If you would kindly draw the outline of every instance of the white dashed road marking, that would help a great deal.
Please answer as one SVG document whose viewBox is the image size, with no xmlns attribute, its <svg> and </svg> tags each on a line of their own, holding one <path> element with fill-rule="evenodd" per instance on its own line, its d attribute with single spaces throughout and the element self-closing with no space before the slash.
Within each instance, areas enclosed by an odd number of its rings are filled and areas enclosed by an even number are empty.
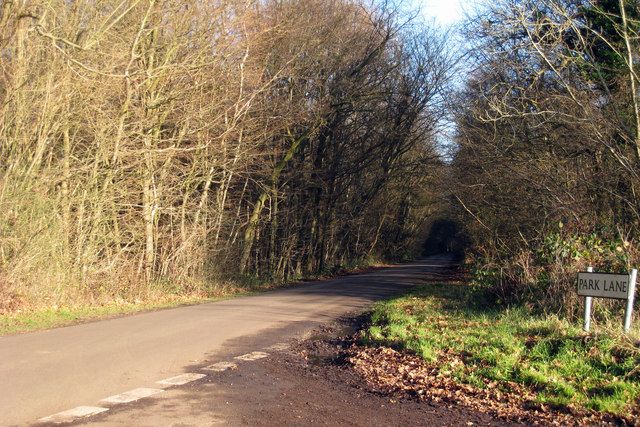
<svg viewBox="0 0 640 427">
<path fill-rule="evenodd" d="M 160 389 L 146 388 L 136 388 L 138 389 L 131 390 L 124 393 L 108 397 L 100 401 L 113 404 L 128 403 L 163 392 L 164 390 Z"/>
<path fill-rule="evenodd" d="M 284 351 L 289 349 L 290 347 L 291 346 L 287 343 L 277 343 L 265 348 L 266 350 L 275 351 Z"/>
<path fill-rule="evenodd" d="M 64 411 L 38 420 L 39 423 L 63 423 L 70 422 L 76 419 L 94 415 L 107 411 L 108 411 L 108 408 L 96 407 L 84 406 L 80 406 L 70 410 Z"/>
<path fill-rule="evenodd" d="M 185 374 L 166 379 L 157 382 L 157 384 L 168 386 L 183 385 L 188 383 L 202 378 L 206 376 L 205 374 L 189 373 Z"/>
<path fill-rule="evenodd" d="M 81 406 L 65 411 L 46 417 L 39 419 L 37 423 L 64 423 L 71 422 L 77 419 L 95 415 L 109 410 L 109 408 L 85 406 Z M 132 390 L 116 395 L 105 398 L 101 402 L 112 404 L 121 404 L 128 403 L 160 393 L 164 391 L 163 389 L 145 388 L 137 388 Z M 206 374 L 188 373 L 158 381 L 156 382 L 164 386 L 172 386 L 183 385 L 196 380 L 206 377 Z M 237 364 L 232 362 L 219 362 L 201 369 L 219 372 L 237 368 Z M 257 351 L 235 357 L 234 359 L 245 361 L 253 361 L 268 357 L 269 353 L 258 351 Z M 288 343 L 277 343 L 267 348 L 268 350 L 279 351 L 283 351 L 289 348 Z"/>
<path fill-rule="evenodd" d="M 235 369 L 237 368 L 237 364 L 232 362 L 219 362 L 214 364 L 213 364 L 203 368 L 203 370 L 207 370 L 211 371 L 220 372 L 225 371 L 231 369 Z"/>
<path fill-rule="evenodd" d="M 248 361 L 252 361 L 268 357 L 268 353 L 256 351 L 254 352 L 235 357 L 235 359 L 239 360 Z"/>
</svg>

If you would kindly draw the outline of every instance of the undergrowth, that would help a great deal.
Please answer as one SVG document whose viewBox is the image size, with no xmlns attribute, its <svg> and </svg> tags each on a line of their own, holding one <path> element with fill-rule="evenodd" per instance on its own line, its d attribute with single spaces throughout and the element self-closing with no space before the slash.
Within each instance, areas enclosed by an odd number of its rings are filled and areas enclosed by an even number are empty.
<svg viewBox="0 0 640 427">
<path fill-rule="evenodd" d="M 604 230 L 597 232 L 586 232 L 570 228 L 560 223 L 558 228 L 545 234 L 521 247 L 504 250 L 486 247 L 469 256 L 468 261 L 473 285 L 489 296 L 498 304 L 526 306 L 539 313 L 556 313 L 566 318 L 575 319 L 582 315 L 583 300 L 575 293 L 577 273 L 591 267 L 597 272 L 604 272 L 621 274 L 629 272 L 640 263 L 640 253 L 637 243 L 626 234 L 618 231 Z M 599 299 L 594 314 L 594 319 L 606 322 L 624 312 L 626 303 L 620 301 Z"/>
</svg>

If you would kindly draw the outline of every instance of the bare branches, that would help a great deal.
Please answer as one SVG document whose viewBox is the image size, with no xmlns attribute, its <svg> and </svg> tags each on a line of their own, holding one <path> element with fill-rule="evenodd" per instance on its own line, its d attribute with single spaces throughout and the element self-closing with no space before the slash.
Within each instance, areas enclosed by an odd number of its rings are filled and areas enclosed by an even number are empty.
<svg viewBox="0 0 640 427">
<path fill-rule="evenodd" d="M 351 0 L 240 1 L 148 0 L 63 1 L 3 2 L 0 29 L 4 56 L 0 68 L 0 222 L 9 228 L 0 227 L 0 282 L 8 276 L 17 289 L 36 302 L 35 294 L 54 295 L 60 302 L 82 297 L 97 300 L 149 298 L 166 283 L 176 283 L 176 292 L 206 292 L 208 281 L 244 270 L 280 280 L 354 261 L 372 252 L 398 254 L 414 249 L 435 196 L 430 188 L 433 179 L 423 168 L 439 168 L 432 135 L 442 114 L 442 87 L 447 83 L 449 59 L 435 33 L 411 34 L 396 11 Z"/>
<path fill-rule="evenodd" d="M 637 237 L 640 223 L 637 190 L 640 174 L 637 70 L 639 15 L 637 1 L 505 0 L 490 5 L 470 25 L 468 34 L 475 49 L 468 54 L 475 59 L 474 70 L 456 102 L 456 114 L 458 150 L 454 156 L 453 171 L 456 178 L 455 213 L 464 221 L 482 259 L 497 275 L 491 284 L 500 297 L 522 302 L 521 293 L 533 285 L 538 295 L 528 301 L 539 306 L 558 307 L 570 314 L 574 307 L 571 301 L 561 307 L 560 300 L 571 285 L 570 272 L 580 267 L 583 255 L 579 254 L 561 264 L 548 259 L 550 241 L 570 236 L 581 241 L 596 238 L 614 242 L 620 237 L 612 231 L 620 228 L 630 236 Z M 542 293 L 549 283 L 554 286 L 552 291 Z"/>
</svg>

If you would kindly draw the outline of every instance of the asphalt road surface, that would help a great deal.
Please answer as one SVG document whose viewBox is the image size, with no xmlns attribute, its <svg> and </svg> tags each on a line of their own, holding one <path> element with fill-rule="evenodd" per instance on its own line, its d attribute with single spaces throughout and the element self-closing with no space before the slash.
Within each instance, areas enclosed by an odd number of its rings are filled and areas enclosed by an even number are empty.
<svg viewBox="0 0 640 427">
<path fill-rule="evenodd" d="M 431 257 L 420 261 L 377 270 L 363 274 L 310 283 L 257 295 L 200 305 L 177 308 L 26 334 L 0 337 L 0 425 L 26 425 L 48 416 L 77 407 L 109 407 L 99 402 L 107 397 L 153 384 L 157 381 L 193 371 L 193 367 L 215 362 L 216 355 L 256 351 L 258 342 L 261 346 L 279 343 L 323 323 L 334 320 L 343 315 L 364 309 L 373 302 L 407 290 L 427 275 L 435 273 L 450 262 L 446 257 Z"/>
</svg>

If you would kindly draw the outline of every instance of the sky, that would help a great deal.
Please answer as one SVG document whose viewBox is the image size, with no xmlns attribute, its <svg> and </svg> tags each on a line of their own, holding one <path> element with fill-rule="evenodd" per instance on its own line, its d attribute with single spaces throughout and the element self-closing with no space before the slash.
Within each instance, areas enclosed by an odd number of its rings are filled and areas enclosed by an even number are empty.
<svg viewBox="0 0 640 427">
<path fill-rule="evenodd" d="M 445 27 L 454 25 L 464 18 L 464 12 L 471 12 L 473 8 L 480 0 L 412 0 L 413 4 L 421 9 L 422 13 L 427 21 L 434 20 L 436 24 Z M 442 129 L 442 133 L 438 136 L 441 152 L 448 158 L 450 149 L 453 145 L 452 140 L 452 136 L 455 131 L 455 126 L 452 122 L 447 120 Z"/>
<path fill-rule="evenodd" d="M 428 19 L 435 18 L 436 22 L 442 25 L 448 25 L 453 24 L 457 21 L 462 18 L 463 10 L 463 3 L 469 3 L 469 1 L 462 0 L 418 0 L 415 2 L 422 7 L 423 13 Z"/>
</svg>

